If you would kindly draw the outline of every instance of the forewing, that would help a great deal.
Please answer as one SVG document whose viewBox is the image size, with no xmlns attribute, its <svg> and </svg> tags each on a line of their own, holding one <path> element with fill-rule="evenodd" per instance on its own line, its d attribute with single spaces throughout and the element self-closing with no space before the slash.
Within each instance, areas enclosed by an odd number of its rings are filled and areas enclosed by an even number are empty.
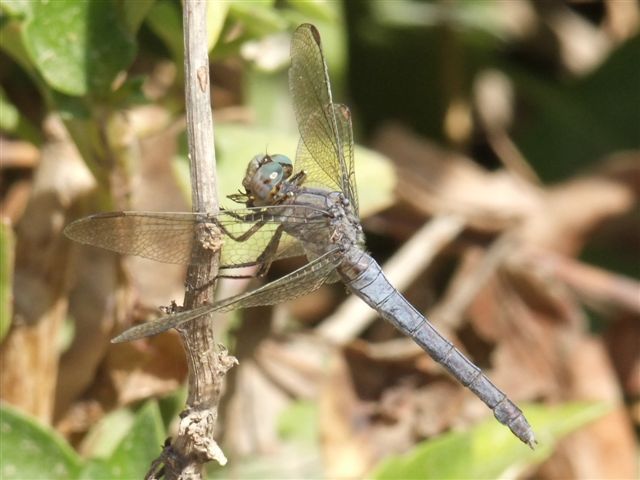
<svg viewBox="0 0 640 480">
<path fill-rule="evenodd" d="M 115 212 L 93 215 L 76 221 L 65 227 L 65 234 L 75 241 L 128 255 L 134 255 L 166 263 L 188 264 L 205 262 L 205 258 L 192 257 L 192 247 L 197 238 L 202 239 L 205 247 L 214 251 L 221 250 L 221 268 L 231 268 L 254 264 L 259 261 L 276 230 L 283 222 L 294 223 L 303 223 L 308 230 L 326 228 L 323 213 L 316 209 L 296 206 L 296 215 L 292 214 L 290 208 L 281 206 L 222 211 L 217 215 L 194 213 L 130 212 Z M 270 260 L 300 255 L 304 252 L 296 239 L 284 233 L 276 250 L 272 253 Z"/>
<path fill-rule="evenodd" d="M 74 221 L 65 228 L 64 232 L 66 236 L 80 243 L 102 248 L 122 254 L 133 255 L 167 263 L 189 264 L 196 226 L 204 221 L 203 217 L 188 213 L 124 212 L 101 213 L 93 215 Z"/>
<path fill-rule="evenodd" d="M 307 174 L 307 182 L 325 186 L 333 190 L 342 191 L 353 204 L 357 206 L 353 169 L 353 142 L 350 115 L 347 107 L 333 104 L 327 68 L 322 51 L 319 33 L 315 27 L 309 24 L 304 24 L 297 28 L 292 37 L 291 56 L 291 66 L 289 72 L 289 84 L 301 138 L 295 165 L 297 170 L 304 170 Z"/>
<path fill-rule="evenodd" d="M 340 257 L 337 252 L 331 251 L 308 263 L 299 269 L 266 285 L 246 293 L 230 297 L 210 305 L 205 305 L 192 310 L 171 314 L 154 321 L 132 327 L 113 339 L 112 342 L 116 343 L 133 340 L 154 335 L 179 326 L 187 322 L 209 313 L 230 311 L 235 309 L 275 304 L 300 297 L 317 289 L 324 283 L 332 278 L 332 274 L 340 262 Z"/>
</svg>

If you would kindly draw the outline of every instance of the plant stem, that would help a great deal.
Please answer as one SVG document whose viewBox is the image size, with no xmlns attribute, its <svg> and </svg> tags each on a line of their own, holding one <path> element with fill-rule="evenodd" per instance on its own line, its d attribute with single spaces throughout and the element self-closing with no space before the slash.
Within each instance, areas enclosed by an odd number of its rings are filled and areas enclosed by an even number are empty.
<svg viewBox="0 0 640 480">
<path fill-rule="evenodd" d="M 153 465 L 147 477 L 154 478 L 163 474 L 167 479 L 201 479 L 203 463 L 213 460 L 225 465 L 226 459 L 213 437 L 218 411 L 218 407 L 225 374 L 237 361 L 228 355 L 224 349 L 220 350 L 215 342 L 212 322 L 210 316 L 204 316 L 179 328 L 189 366 L 187 403 L 181 417 L 178 435 Z M 203 0 L 188 0 L 183 3 L 183 14 L 185 57 L 186 112 L 192 193 L 193 212 L 217 213 L 219 209 L 215 174 L 216 167 L 212 116 L 210 98 L 209 67 L 206 28 L 206 14 L 207 2 Z M 210 262 L 189 266 L 187 273 L 187 288 L 184 300 L 184 309 L 191 309 L 213 300 L 213 293 L 218 267 L 219 252 L 205 249 L 202 242 L 195 241 L 193 255 L 210 257 Z M 164 463 L 163 471 L 155 473 L 156 467 Z"/>
</svg>

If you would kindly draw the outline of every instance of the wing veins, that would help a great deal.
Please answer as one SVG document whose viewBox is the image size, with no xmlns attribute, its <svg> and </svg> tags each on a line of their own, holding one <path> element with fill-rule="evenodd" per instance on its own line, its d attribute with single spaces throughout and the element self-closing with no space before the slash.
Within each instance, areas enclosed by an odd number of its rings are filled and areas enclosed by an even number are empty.
<svg viewBox="0 0 640 480">
<path fill-rule="evenodd" d="M 290 300 L 314 291 L 322 285 L 342 260 L 336 254 L 338 250 L 332 250 L 283 277 L 254 290 L 225 299 L 209 305 L 205 305 L 194 309 L 164 316 L 159 319 L 129 328 L 124 332 L 113 339 L 112 343 L 117 343 L 134 340 L 154 335 L 179 326 L 209 313 L 230 311 L 240 308 L 274 304 L 286 300 Z M 291 294 L 285 298 L 272 294 L 284 292 Z M 295 288 L 287 292 L 286 287 L 291 284 L 295 284 Z"/>
</svg>

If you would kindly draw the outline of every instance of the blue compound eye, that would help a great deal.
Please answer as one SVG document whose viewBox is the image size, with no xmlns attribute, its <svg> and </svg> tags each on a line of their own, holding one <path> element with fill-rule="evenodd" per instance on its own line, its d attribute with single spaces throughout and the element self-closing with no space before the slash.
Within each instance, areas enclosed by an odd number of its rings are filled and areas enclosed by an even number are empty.
<svg viewBox="0 0 640 480">
<path fill-rule="evenodd" d="M 278 163 L 284 167 L 287 166 L 291 166 L 292 168 L 293 164 L 292 161 L 287 156 L 280 154 L 275 154 L 270 156 L 271 160 L 274 162 Z"/>
<path fill-rule="evenodd" d="M 293 164 L 290 158 L 284 155 L 280 154 L 275 154 L 270 156 L 271 161 L 282 166 L 284 178 L 288 178 L 291 174 L 293 170 Z"/>
<path fill-rule="evenodd" d="M 252 159 L 248 166 L 243 185 L 251 197 L 252 206 L 260 206 L 270 204 L 278 193 L 282 185 L 283 181 L 291 176 L 293 169 L 292 161 L 287 157 L 283 155 L 258 155 Z"/>
<path fill-rule="evenodd" d="M 285 173 L 283 166 L 277 162 L 270 162 L 265 164 L 258 169 L 256 173 L 256 178 L 260 184 L 268 185 L 272 188 L 278 185 L 283 180 Z"/>
</svg>

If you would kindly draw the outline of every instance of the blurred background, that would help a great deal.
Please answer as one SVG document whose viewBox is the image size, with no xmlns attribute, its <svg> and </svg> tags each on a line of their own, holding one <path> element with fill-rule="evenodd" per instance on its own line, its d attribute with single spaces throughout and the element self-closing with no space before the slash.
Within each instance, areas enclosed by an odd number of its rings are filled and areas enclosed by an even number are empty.
<svg viewBox="0 0 640 480">
<path fill-rule="evenodd" d="M 356 173 L 368 248 L 411 302 L 524 409 L 538 437 L 539 447 L 532 452 L 492 418 L 488 409 L 412 343 L 335 283 L 295 302 L 217 316 L 218 339 L 241 363 L 229 372 L 217 432 L 230 464 L 208 467 L 209 478 L 637 478 L 640 413 L 640 208 L 640 9 L 634 0 L 279 1 L 210 1 L 208 19 L 214 128 L 222 206 L 234 207 L 222 197 L 239 189 L 247 161 L 265 150 L 294 156 L 298 136 L 287 85 L 290 34 L 299 23 L 312 22 L 320 30 L 336 100 L 351 106 L 356 140 Z M 178 0 L 29 1 L 3 0 L 0 4 L 0 181 L 2 220 L 0 227 L 0 475 L 3 479 L 62 478 L 141 478 L 175 428 L 185 397 L 186 362 L 177 333 L 112 346 L 108 340 L 129 326 L 157 317 L 159 306 L 183 299 L 185 269 L 72 244 L 61 233 L 66 223 L 91 213 L 113 210 L 190 211 L 190 197 L 184 111 L 182 11 Z M 255 287 L 256 282 L 222 281 L 216 294 L 221 298 Z M 275 263 L 267 281 L 302 266 L 302 258 Z"/>
</svg>

